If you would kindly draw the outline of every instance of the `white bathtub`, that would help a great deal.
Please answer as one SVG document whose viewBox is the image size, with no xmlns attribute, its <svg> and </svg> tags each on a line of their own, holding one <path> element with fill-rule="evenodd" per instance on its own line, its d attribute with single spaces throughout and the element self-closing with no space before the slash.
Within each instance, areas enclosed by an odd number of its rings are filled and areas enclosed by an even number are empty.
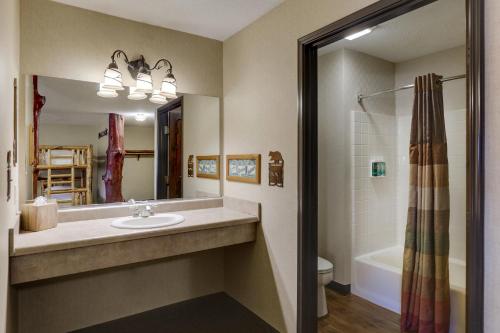
<svg viewBox="0 0 500 333">
<path fill-rule="evenodd" d="M 354 258 L 353 267 L 353 275 L 352 292 L 357 295 L 374 303 L 395 312 L 400 313 L 401 283 L 403 256 L 403 247 L 396 246 L 359 256 Z M 451 324 L 450 333 L 465 333 L 465 262 L 455 259 L 450 258 L 449 263 L 451 294 Z"/>
</svg>

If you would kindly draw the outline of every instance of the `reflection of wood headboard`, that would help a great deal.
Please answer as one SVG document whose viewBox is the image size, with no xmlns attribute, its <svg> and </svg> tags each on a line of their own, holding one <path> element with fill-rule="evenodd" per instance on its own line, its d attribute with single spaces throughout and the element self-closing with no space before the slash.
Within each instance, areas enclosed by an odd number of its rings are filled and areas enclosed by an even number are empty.
<svg viewBox="0 0 500 333">
<path fill-rule="evenodd" d="M 54 195 L 59 203 L 68 203 L 74 205 L 84 205 L 92 203 L 92 145 L 70 146 L 40 145 L 36 155 L 38 163 L 33 167 L 33 198 L 40 194 L 50 198 Z"/>
</svg>

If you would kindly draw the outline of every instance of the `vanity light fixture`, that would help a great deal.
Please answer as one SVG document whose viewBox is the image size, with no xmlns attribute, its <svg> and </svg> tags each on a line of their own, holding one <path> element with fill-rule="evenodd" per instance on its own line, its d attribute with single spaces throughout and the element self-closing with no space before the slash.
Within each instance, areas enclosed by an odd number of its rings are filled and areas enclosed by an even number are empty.
<svg viewBox="0 0 500 333">
<path fill-rule="evenodd" d="M 351 41 L 355 39 L 359 38 L 372 32 L 373 30 L 373 28 L 369 28 L 365 29 L 350 35 L 344 38 Z"/>
<path fill-rule="evenodd" d="M 167 103 L 167 98 L 176 98 L 176 79 L 173 74 L 171 61 L 163 58 L 157 61 L 155 65 L 151 67 L 146 63 L 145 58 L 141 55 L 138 59 L 130 61 L 124 51 L 120 50 L 115 50 L 111 57 L 112 62 L 109 64 L 104 73 L 104 78 L 97 93 L 99 96 L 109 98 L 119 96 L 115 91 L 124 89 L 122 75 L 116 62 L 116 58 L 123 57 L 125 63 L 127 64 L 130 75 L 135 79 L 136 83 L 135 87 L 130 87 L 128 98 L 132 100 L 139 100 L 147 98 L 147 94 L 152 94 L 150 101 L 157 104 L 163 104 Z M 161 84 L 160 90 L 154 90 L 153 82 L 151 74 L 152 70 L 159 70 L 166 67 L 166 74 Z"/>
</svg>

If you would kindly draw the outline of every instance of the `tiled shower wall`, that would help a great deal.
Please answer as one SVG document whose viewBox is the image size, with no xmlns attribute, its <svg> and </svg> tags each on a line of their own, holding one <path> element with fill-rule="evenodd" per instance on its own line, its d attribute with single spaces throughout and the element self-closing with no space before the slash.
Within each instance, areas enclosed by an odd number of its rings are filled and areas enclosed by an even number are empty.
<svg viewBox="0 0 500 333">
<path fill-rule="evenodd" d="M 370 55 L 345 49 L 344 95 L 346 100 L 344 111 L 350 115 L 350 141 L 351 171 L 351 188 L 346 193 L 351 192 L 351 209 L 352 257 L 396 245 L 397 241 L 396 198 L 396 167 L 395 163 L 396 153 L 396 131 L 395 100 L 392 94 L 383 95 L 370 99 L 365 99 L 361 106 L 357 100 L 357 93 L 367 94 L 378 91 L 392 88 L 394 84 L 395 64 Z M 369 173 L 370 163 L 372 159 L 380 159 L 386 161 L 386 177 L 380 178 L 371 178 Z"/>
<path fill-rule="evenodd" d="M 396 245 L 397 241 L 396 200 L 396 182 L 397 178 L 396 167 L 396 116 L 388 114 L 370 113 L 360 111 L 353 111 L 353 142 L 352 149 L 354 170 L 353 181 L 353 215 L 352 219 L 353 235 L 353 255 L 356 256 Z M 370 177 L 370 161 L 375 159 L 386 161 L 386 176 L 378 178 Z"/>
</svg>

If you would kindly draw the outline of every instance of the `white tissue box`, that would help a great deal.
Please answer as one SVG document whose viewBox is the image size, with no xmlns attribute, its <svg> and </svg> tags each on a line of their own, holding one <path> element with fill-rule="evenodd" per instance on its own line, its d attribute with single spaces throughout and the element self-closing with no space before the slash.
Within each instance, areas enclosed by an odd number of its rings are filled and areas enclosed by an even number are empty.
<svg viewBox="0 0 500 333">
<path fill-rule="evenodd" d="M 22 208 L 21 223 L 21 229 L 28 231 L 39 231 L 47 229 L 56 227 L 58 222 L 58 217 L 57 213 L 58 209 L 58 205 L 56 200 L 49 200 L 47 204 L 41 205 L 28 204 L 24 204 Z"/>
</svg>

